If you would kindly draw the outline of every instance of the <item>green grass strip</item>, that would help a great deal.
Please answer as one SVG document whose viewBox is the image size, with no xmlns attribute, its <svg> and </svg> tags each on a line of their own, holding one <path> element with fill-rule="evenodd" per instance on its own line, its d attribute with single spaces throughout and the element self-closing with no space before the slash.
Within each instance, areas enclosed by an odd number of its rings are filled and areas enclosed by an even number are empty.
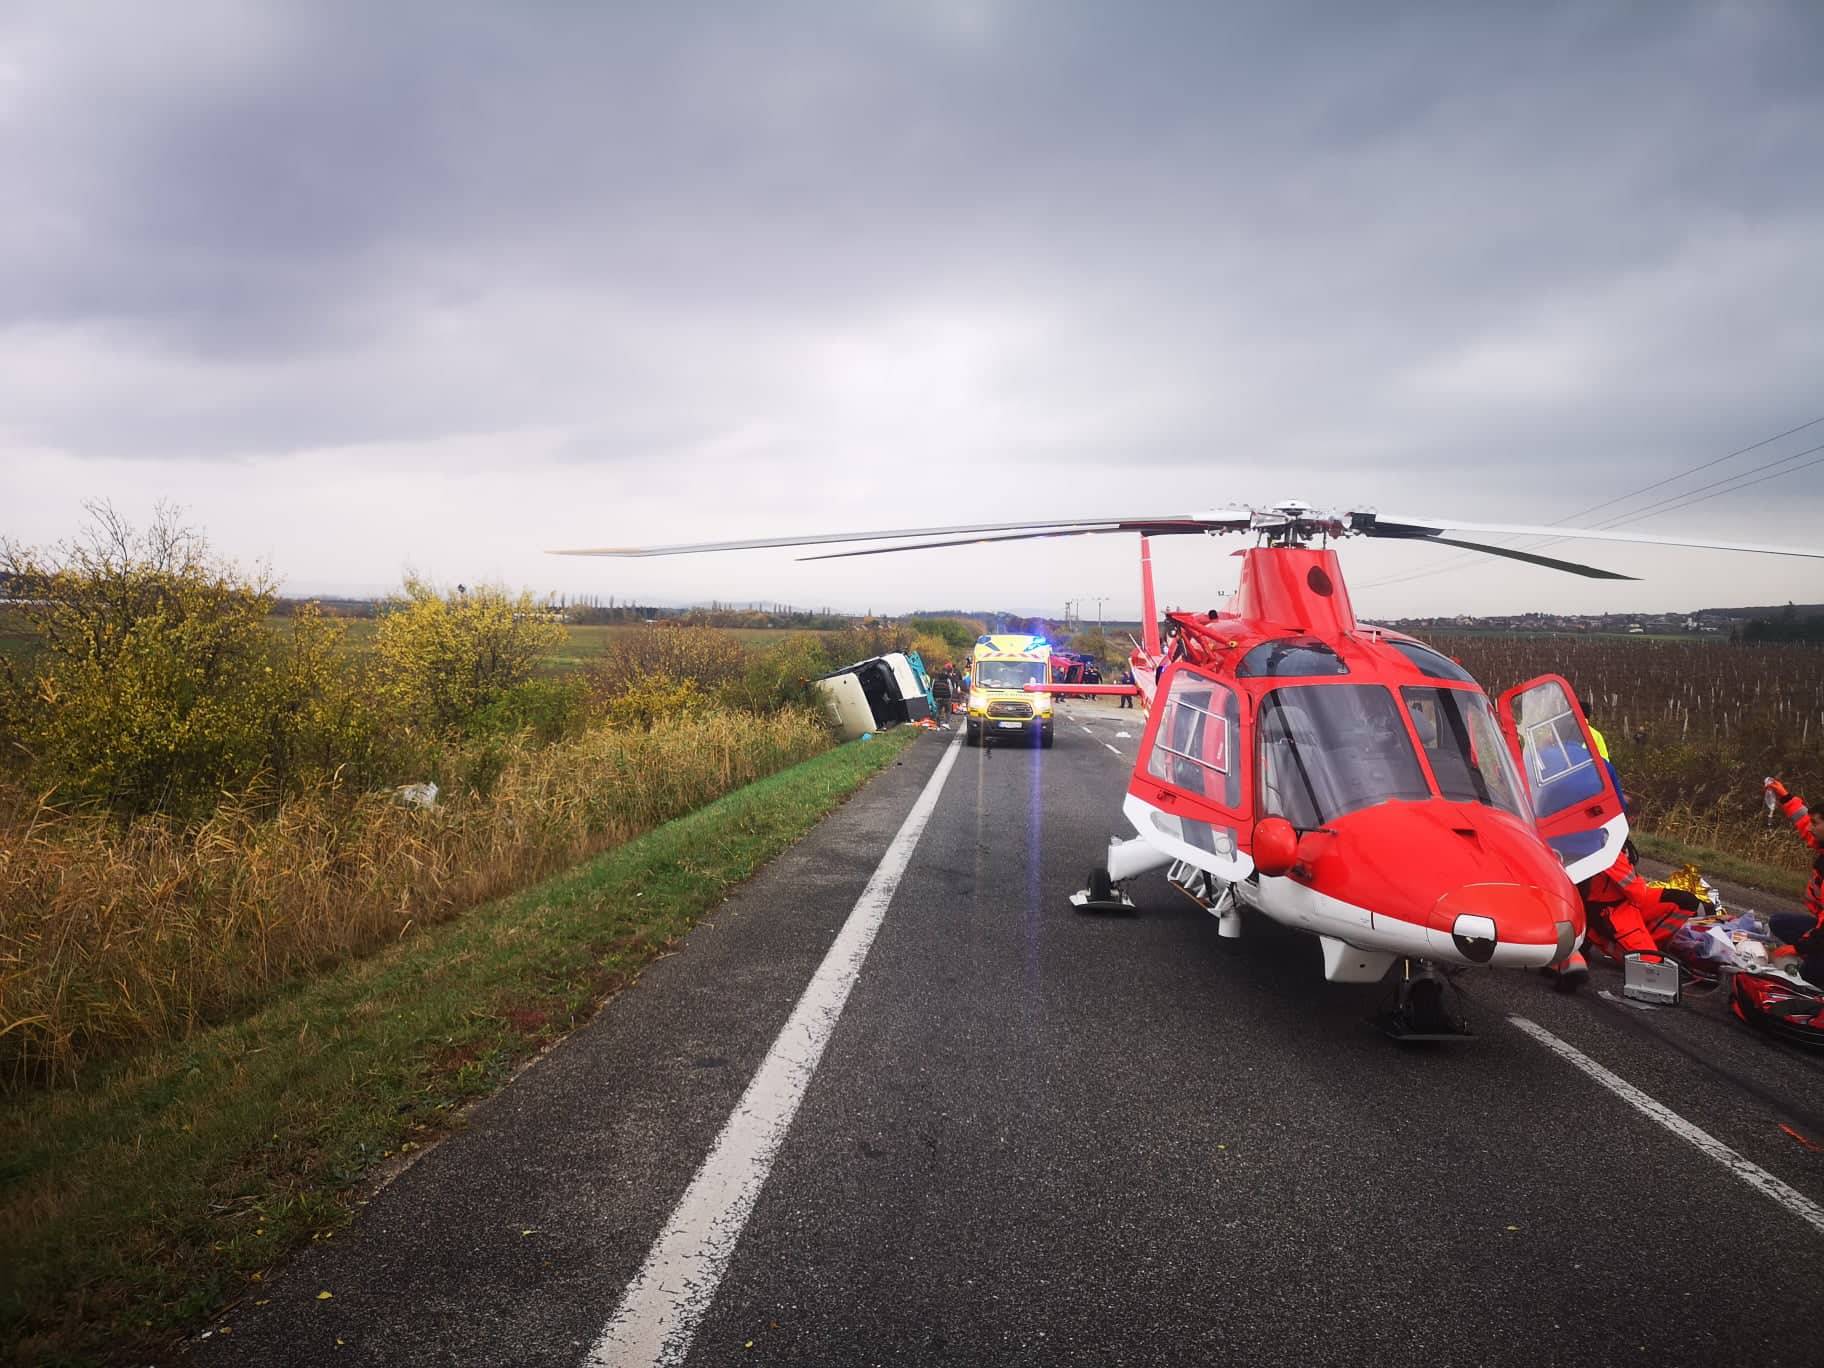
<svg viewBox="0 0 1824 1368">
<path fill-rule="evenodd" d="M 1805 873 L 1749 861 L 1718 850 L 1692 845 L 1648 832 L 1637 830 L 1630 832 L 1642 854 L 1676 865 L 1694 864 L 1705 874 L 1749 887 L 1796 897 L 1802 896 L 1807 879 Z"/>
<path fill-rule="evenodd" d="M 497 1089 L 519 1063 L 584 1020 L 733 889 L 813 828 L 830 810 L 900 755 L 916 734 L 909 727 L 836 749 L 741 790 L 557 877 L 299 985 L 251 1016 L 89 1072 L 75 1087 L 10 1099 L 0 1133 L 0 1331 L 20 1362 L 63 1364 L 140 1360 L 241 1297 L 258 1298 L 265 1271 L 286 1254 L 345 1225 L 374 1167 L 450 1129 L 458 1107 Z"/>
</svg>

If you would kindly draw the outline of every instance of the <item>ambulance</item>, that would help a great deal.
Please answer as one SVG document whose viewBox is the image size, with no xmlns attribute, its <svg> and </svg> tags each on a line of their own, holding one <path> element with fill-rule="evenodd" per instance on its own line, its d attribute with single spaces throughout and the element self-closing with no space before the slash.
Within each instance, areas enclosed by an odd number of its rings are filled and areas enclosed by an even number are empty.
<svg viewBox="0 0 1824 1368">
<path fill-rule="evenodd" d="M 966 729 L 967 744 L 980 747 L 987 738 L 1036 739 L 1041 747 L 1051 749 L 1054 740 L 1053 697 L 1045 692 L 1027 692 L 1026 685 L 1052 683 L 1050 667 L 1051 646 L 1043 637 L 1007 634 L 986 634 L 979 637 L 973 651 Z"/>
</svg>

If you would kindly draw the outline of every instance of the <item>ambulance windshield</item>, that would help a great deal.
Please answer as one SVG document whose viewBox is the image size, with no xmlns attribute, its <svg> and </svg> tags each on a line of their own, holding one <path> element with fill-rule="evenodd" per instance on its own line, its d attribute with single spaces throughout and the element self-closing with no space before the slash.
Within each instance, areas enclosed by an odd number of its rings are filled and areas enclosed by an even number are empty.
<svg viewBox="0 0 1824 1368">
<path fill-rule="evenodd" d="M 1020 689 L 1029 683 L 1041 683 L 1045 681 L 1046 668 L 1043 662 L 1015 660 L 983 660 L 976 663 L 975 687 L 990 689 Z"/>
</svg>

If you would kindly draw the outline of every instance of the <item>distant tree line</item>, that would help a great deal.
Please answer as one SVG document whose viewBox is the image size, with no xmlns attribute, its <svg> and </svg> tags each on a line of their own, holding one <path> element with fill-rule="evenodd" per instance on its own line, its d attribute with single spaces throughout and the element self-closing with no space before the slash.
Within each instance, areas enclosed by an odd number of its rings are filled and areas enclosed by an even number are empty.
<svg viewBox="0 0 1824 1368">
<path fill-rule="evenodd" d="M 1752 619 L 1731 632 L 1731 640 L 1748 643 L 1824 643 L 1824 615 L 1799 615 L 1794 604 L 1788 603 L 1776 617 Z"/>
</svg>

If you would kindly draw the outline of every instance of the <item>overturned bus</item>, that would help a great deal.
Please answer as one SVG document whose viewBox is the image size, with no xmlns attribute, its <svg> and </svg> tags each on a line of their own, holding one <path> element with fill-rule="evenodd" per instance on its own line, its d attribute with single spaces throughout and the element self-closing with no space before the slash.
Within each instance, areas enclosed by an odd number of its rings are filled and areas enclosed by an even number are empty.
<svg viewBox="0 0 1824 1368">
<path fill-rule="evenodd" d="M 811 681 L 842 739 L 849 740 L 900 723 L 915 722 L 932 715 L 929 694 L 906 655 L 896 652 L 850 664 Z"/>
</svg>

